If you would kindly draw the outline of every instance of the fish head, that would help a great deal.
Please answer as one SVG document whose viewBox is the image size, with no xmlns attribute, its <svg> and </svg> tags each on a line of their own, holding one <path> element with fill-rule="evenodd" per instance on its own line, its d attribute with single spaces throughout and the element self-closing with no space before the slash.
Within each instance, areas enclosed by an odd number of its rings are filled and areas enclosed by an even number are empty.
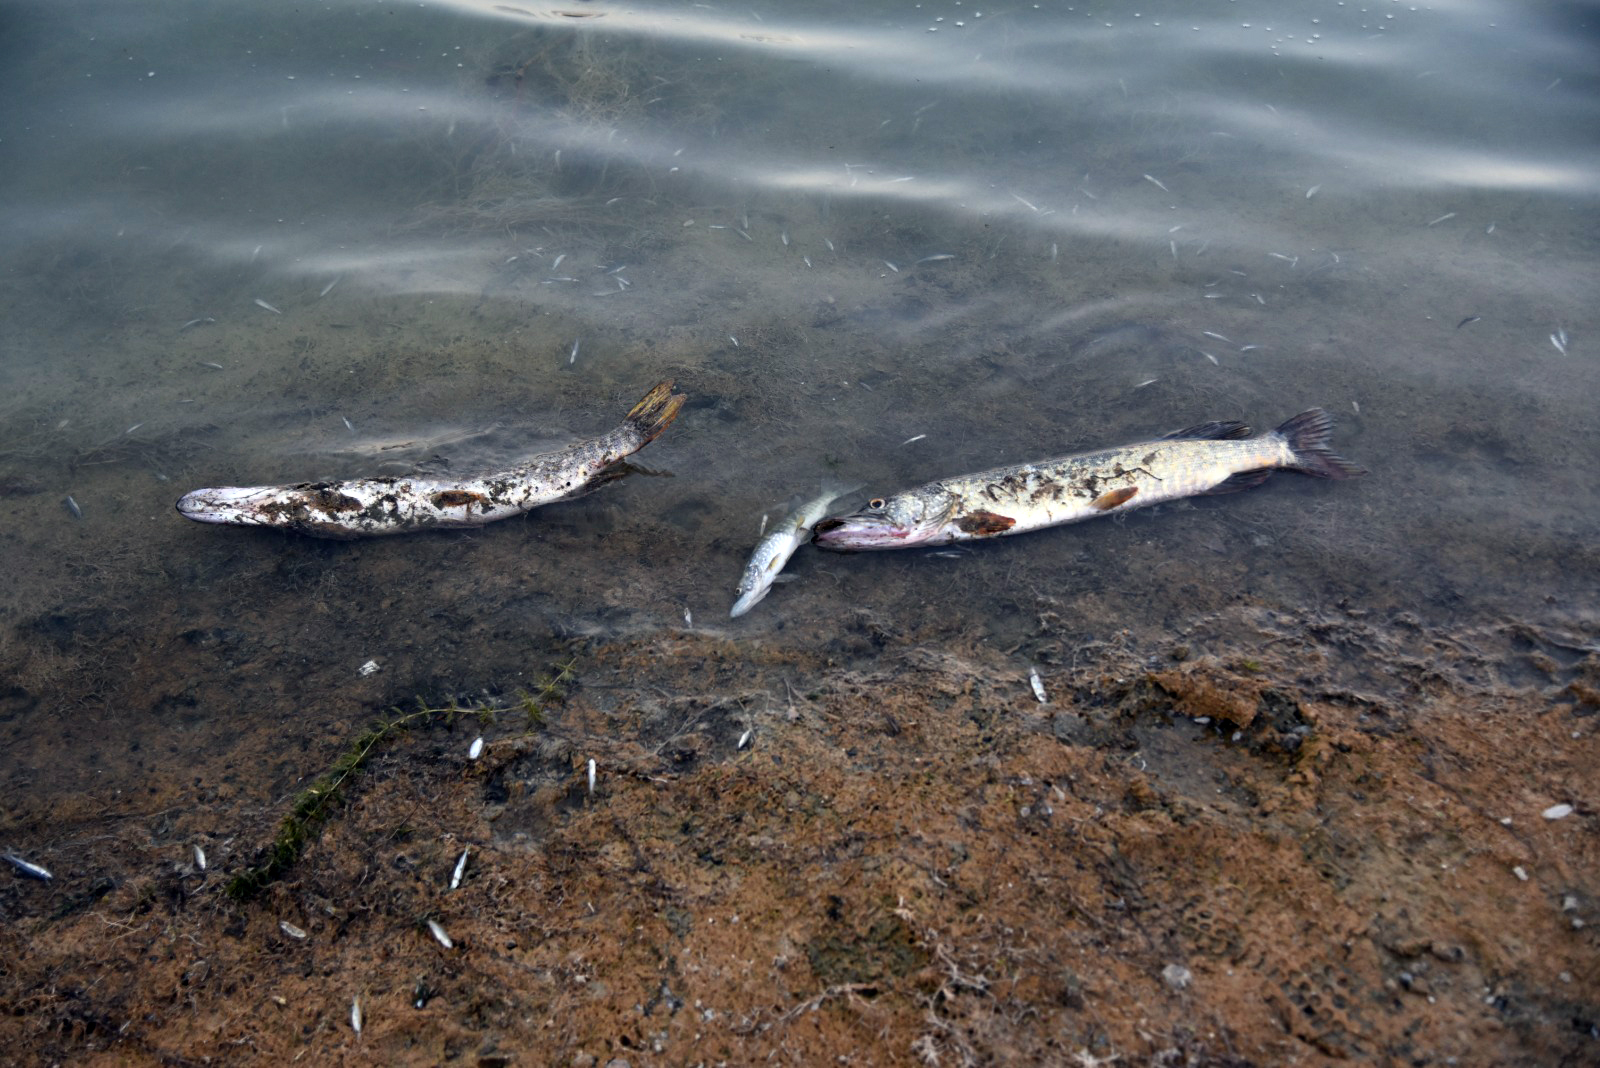
<svg viewBox="0 0 1600 1068">
<path fill-rule="evenodd" d="M 730 618 L 736 618 L 743 615 L 763 599 L 771 588 L 771 583 L 754 583 L 747 579 L 739 584 L 736 590 L 737 599 L 730 611 Z"/>
<path fill-rule="evenodd" d="M 272 525 L 273 521 L 265 507 L 281 495 L 276 487 L 221 487 L 192 491 L 178 500 L 176 508 L 185 518 L 204 523 L 247 525 Z"/>
<path fill-rule="evenodd" d="M 841 551 L 850 551 L 901 548 L 943 542 L 941 535 L 954 507 L 955 496 L 943 491 L 903 493 L 890 498 L 874 498 L 863 508 L 847 516 L 826 518 L 815 524 L 813 540 L 819 547 Z"/>
</svg>

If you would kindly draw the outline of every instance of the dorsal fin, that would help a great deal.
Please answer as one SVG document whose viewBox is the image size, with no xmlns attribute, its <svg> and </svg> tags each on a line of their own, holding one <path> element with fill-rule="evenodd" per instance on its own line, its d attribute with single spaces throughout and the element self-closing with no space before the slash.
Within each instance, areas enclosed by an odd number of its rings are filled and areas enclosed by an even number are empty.
<svg viewBox="0 0 1600 1068">
<path fill-rule="evenodd" d="M 1241 439 L 1251 436 L 1251 428 L 1245 423 L 1238 421 L 1212 421 L 1171 432 L 1162 437 L 1166 440 L 1191 439 Z"/>
</svg>

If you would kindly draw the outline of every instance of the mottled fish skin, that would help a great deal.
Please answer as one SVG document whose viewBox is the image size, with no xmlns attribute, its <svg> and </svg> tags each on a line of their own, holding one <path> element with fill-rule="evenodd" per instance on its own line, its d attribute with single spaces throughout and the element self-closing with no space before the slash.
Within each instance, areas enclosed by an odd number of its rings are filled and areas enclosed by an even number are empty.
<svg viewBox="0 0 1600 1068">
<path fill-rule="evenodd" d="M 1189 496 L 1232 492 L 1260 484 L 1277 468 L 1334 480 L 1359 476 L 1366 471 L 1332 453 L 1326 444 L 1333 422 L 1323 409 L 1313 409 L 1292 418 L 1273 431 L 1253 438 L 1243 422 L 1214 422 L 1191 427 L 1153 441 L 935 481 L 889 497 L 874 499 L 866 508 L 848 516 L 820 520 L 815 527 L 814 543 L 824 548 L 849 551 L 929 546 L 1021 533 L 1102 516 Z"/>
<path fill-rule="evenodd" d="M 674 420 L 686 396 L 671 394 L 671 379 L 657 384 L 616 429 L 602 436 L 534 457 L 510 470 L 458 480 L 392 477 L 274 486 L 212 488 L 193 491 L 177 501 L 177 510 L 188 519 L 208 523 L 274 527 L 316 537 L 350 539 L 427 530 L 477 526 L 527 512 L 536 507 L 581 495 L 627 472 L 622 461 L 648 444 Z"/>
<path fill-rule="evenodd" d="M 822 494 L 806 502 L 779 522 L 757 545 L 736 588 L 737 599 L 730 612 L 730 618 L 736 618 L 744 614 L 763 599 L 795 551 L 810 537 L 812 528 L 826 513 L 829 506 L 840 497 L 854 491 L 857 487 L 825 487 Z"/>
</svg>

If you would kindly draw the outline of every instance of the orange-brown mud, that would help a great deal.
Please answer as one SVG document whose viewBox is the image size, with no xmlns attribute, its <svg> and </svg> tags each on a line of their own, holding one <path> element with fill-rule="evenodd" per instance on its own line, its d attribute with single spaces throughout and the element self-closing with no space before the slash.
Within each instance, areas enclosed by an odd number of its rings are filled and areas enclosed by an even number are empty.
<svg viewBox="0 0 1600 1068">
<path fill-rule="evenodd" d="M 1328 684 L 1328 649 L 1310 640 L 1241 658 L 1103 644 L 1039 667 L 1051 702 L 1039 704 L 1015 661 L 978 646 L 936 654 L 860 611 L 830 658 L 769 639 L 737 641 L 690 632 L 647 640 L 573 640 L 574 681 L 537 727 L 513 708 L 486 729 L 470 718 L 408 732 L 376 754 L 302 859 L 250 904 L 235 904 L 222 890 L 269 843 L 289 801 L 263 807 L 249 790 L 214 790 L 211 806 L 176 806 L 186 784 L 162 780 L 139 816 L 104 820 L 100 867 L 60 870 L 52 883 L 0 878 L 0 1044 L 12 1064 L 989 1064 L 1593 1064 L 1600 1048 L 1600 852 L 1596 838 L 1596 661 L 1530 653 L 1547 687 L 1468 689 L 1401 658 L 1385 667 L 1415 674 L 1417 696 L 1402 704 Z M 37 815 L 5 827 L 9 841 L 48 842 L 53 830 Z M 447 889 L 462 849 L 471 850 L 460 889 Z M 186 854 L 195 840 L 209 851 L 204 872 Z M 1555 821 L 1540 814 L 1563 801 L 1577 810 Z M 476 763 L 466 753 L 480 730 L 488 745 Z M 432 919 L 454 943 L 445 949 L 426 927 Z"/>
</svg>

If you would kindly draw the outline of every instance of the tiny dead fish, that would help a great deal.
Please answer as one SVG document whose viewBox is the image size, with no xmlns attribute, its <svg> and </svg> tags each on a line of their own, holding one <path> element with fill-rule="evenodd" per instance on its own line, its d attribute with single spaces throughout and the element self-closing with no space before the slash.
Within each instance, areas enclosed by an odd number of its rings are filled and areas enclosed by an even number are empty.
<svg viewBox="0 0 1600 1068">
<path fill-rule="evenodd" d="M 462 881 L 466 867 L 470 850 L 464 849 L 456 864 L 450 881 L 449 888 L 451 891 L 458 889 Z"/>
<path fill-rule="evenodd" d="M 363 1022 L 363 1013 L 359 997 L 353 998 L 351 1007 L 350 1020 L 353 1031 L 358 1035 L 362 1032 Z"/>
<path fill-rule="evenodd" d="M 746 729 L 739 738 L 736 744 L 736 750 L 744 750 L 750 742 L 753 733 L 752 729 Z"/>
<path fill-rule="evenodd" d="M 207 324 L 214 324 L 217 320 L 212 317 L 202 317 L 187 321 L 179 328 L 180 332 L 185 331 L 195 326 Z"/>
<path fill-rule="evenodd" d="M 597 761 L 593 758 L 589 758 L 587 762 L 587 783 L 588 793 L 592 795 L 595 790 L 597 778 Z"/>
<path fill-rule="evenodd" d="M 928 263 L 952 260 L 956 258 L 954 254 L 940 253 L 923 257 L 917 260 L 915 264 L 924 264 Z"/>
<path fill-rule="evenodd" d="M 452 940 L 441 925 L 437 921 L 430 919 L 426 923 L 430 932 L 437 942 L 445 949 L 452 949 L 454 944 Z"/>
<path fill-rule="evenodd" d="M 1331 452 L 1328 441 L 1333 421 L 1323 409 L 1312 409 L 1291 418 L 1272 431 L 1252 438 L 1245 423 L 1216 421 L 1187 428 L 1152 441 L 939 480 L 887 497 L 873 498 L 864 509 L 845 517 L 821 519 L 815 526 L 814 542 L 822 548 L 851 551 L 927 546 L 1016 534 L 1089 519 L 1190 496 L 1235 492 L 1261 484 L 1278 468 L 1322 478 L 1345 479 L 1365 474 L 1363 469 Z"/>
<path fill-rule="evenodd" d="M 326 284 L 319 293 L 319 299 L 328 295 L 338 284 L 342 280 L 342 275 L 339 275 Z"/>
<path fill-rule="evenodd" d="M 0 854 L 0 858 L 9 864 L 23 876 L 41 881 L 49 881 L 53 879 L 52 873 L 43 867 L 28 861 L 12 853 Z"/>
<path fill-rule="evenodd" d="M 1142 178 L 1154 184 L 1164 192 L 1170 193 L 1170 190 L 1159 180 L 1153 176 L 1145 173 Z"/>
<path fill-rule="evenodd" d="M 1443 222 L 1456 217 L 1457 212 L 1449 212 L 1434 219 L 1425 225 L 1429 227 L 1435 226 Z"/>
<path fill-rule="evenodd" d="M 196 868 L 201 871 L 205 871 L 207 867 L 207 858 L 203 848 L 197 844 L 193 846 L 193 854 Z"/>
<path fill-rule="evenodd" d="M 470 746 L 468 755 L 470 760 L 476 760 L 480 758 L 484 749 L 484 739 L 480 736 L 473 741 Z"/>
<path fill-rule="evenodd" d="M 1029 681 L 1034 694 L 1039 704 L 1048 703 L 1048 696 L 1040 675 L 1036 667 L 1030 666 L 1029 675 Z"/>
<path fill-rule="evenodd" d="M 308 937 L 308 933 L 304 930 L 286 920 L 281 920 L 279 924 L 280 930 L 286 935 L 297 940 L 304 940 Z"/>
<path fill-rule="evenodd" d="M 280 315 L 284 314 L 279 309 L 261 298 L 255 298 L 254 304 L 274 314 Z"/>
<path fill-rule="evenodd" d="M 62 502 L 64 509 L 75 519 L 82 520 L 84 514 L 78 503 L 73 496 L 67 495 Z"/>
<path fill-rule="evenodd" d="M 746 613 L 766 596 L 774 582 L 796 550 L 810 537 L 813 526 L 823 517 L 834 500 L 853 491 L 857 487 L 844 487 L 825 484 L 819 495 L 807 501 L 779 522 L 759 542 L 748 562 L 736 590 L 736 600 L 730 612 L 730 618 L 736 618 Z"/>
<path fill-rule="evenodd" d="M 1459 329 L 1469 324 L 1481 320 L 1480 316 L 1473 315 L 1464 318 L 1458 323 L 1456 328 Z"/>
</svg>

